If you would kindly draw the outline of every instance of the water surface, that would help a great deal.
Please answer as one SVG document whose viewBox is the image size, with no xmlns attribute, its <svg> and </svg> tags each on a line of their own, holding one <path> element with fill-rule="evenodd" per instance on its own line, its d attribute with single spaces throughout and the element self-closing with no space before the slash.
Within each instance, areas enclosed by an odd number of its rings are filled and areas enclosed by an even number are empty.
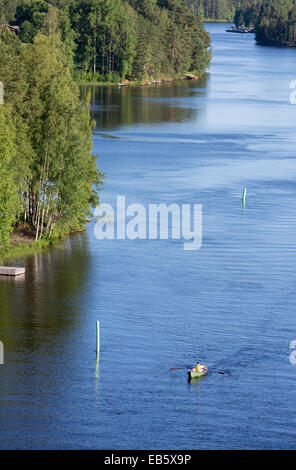
<svg viewBox="0 0 296 470">
<path fill-rule="evenodd" d="M 289 83 L 296 78 L 296 50 L 256 47 L 253 35 L 226 34 L 224 24 L 207 25 L 213 41 L 213 62 L 201 81 L 180 81 L 170 84 L 133 88 L 92 88 L 92 113 L 97 123 L 94 133 L 94 151 L 99 154 L 98 165 L 107 175 L 101 200 L 115 205 L 117 195 L 125 195 L 128 203 L 203 204 L 203 243 L 200 251 L 184 252 L 182 240 L 95 240 L 94 221 L 87 225 L 86 233 L 73 236 L 51 249 L 17 262 L 27 267 L 26 278 L 0 279 L 0 338 L 5 346 L 5 364 L 0 366 L 0 448 L 16 449 L 293 449 L 296 441 L 295 383 L 296 367 L 289 363 L 289 343 L 296 338 L 295 283 L 296 173 L 294 127 L 296 108 L 289 103 Z M 187 383 L 186 371 L 170 371 L 171 367 L 191 366 L 197 358 L 210 367 L 209 375 L 199 382 Z M 101 321 L 101 355 L 97 364 L 95 350 L 95 320 Z M 247 190 L 246 207 L 242 206 L 241 196 L 244 186 Z"/>
</svg>

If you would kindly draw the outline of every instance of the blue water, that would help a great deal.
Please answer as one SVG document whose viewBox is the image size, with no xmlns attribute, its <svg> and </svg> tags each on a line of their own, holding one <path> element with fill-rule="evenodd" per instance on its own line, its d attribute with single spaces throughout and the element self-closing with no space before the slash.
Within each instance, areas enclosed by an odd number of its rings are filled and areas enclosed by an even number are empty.
<svg viewBox="0 0 296 470">
<path fill-rule="evenodd" d="M 296 440 L 295 384 L 296 366 L 290 363 L 290 342 L 296 338 L 296 281 L 295 264 L 296 194 L 295 130 L 296 106 L 289 104 L 290 81 L 296 79 L 296 50 L 256 47 L 253 35 L 226 34 L 224 25 L 207 25 L 213 41 L 213 61 L 206 75 L 199 82 L 183 81 L 171 84 L 139 88 L 92 88 L 92 112 L 97 124 L 94 134 L 94 152 L 98 153 L 98 166 L 107 174 L 101 200 L 116 207 L 116 196 L 125 195 L 127 203 L 203 204 L 203 241 L 200 251 L 183 251 L 183 240 L 97 240 L 94 235 L 95 220 L 87 225 L 86 233 L 75 235 L 52 249 L 14 262 L 27 267 L 26 278 L 0 281 L 0 339 L 5 345 L 5 364 L 0 366 L 0 448 L 8 449 L 294 449 Z M 197 359 L 209 366 L 209 374 L 199 381 L 188 383 L 185 370 L 170 371 L 171 367 L 191 367 Z M 101 356 L 96 364 L 96 320 L 101 320 Z M 242 188 L 247 188 L 246 206 L 242 205 Z"/>
</svg>

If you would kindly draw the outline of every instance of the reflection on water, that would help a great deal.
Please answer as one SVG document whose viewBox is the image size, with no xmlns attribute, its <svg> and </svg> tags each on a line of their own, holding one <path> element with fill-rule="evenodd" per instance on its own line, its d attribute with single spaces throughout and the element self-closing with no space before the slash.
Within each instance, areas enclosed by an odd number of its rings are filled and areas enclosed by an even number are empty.
<svg viewBox="0 0 296 470">
<path fill-rule="evenodd" d="M 6 278 L 0 277 L 0 288 L 1 308 L 0 323 L 1 339 L 5 344 L 7 352 L 7 362 L 11 361 L 15 352 L 26 348 L 28 344 L 35 350 L 43 347 L 48 340 L 47 333 L 50 328 L 51 343 L 58 341 L 62 331 L 71 329 L 79 312 L 79 297 L 83 291 L 87 276 L 89 257 L 87 238 L 83 232 L 68 238 L 54 247 L 17 260 L 18 265 L 26 266 L 26 274 L 22 276 Z M 19 313 L 22 312 L 20 320 Z"/>
<path fill-rule="evenodd" d="M 179 122 L 193 120 L 197 119 L 197 114 L 201 111 L 191 106 L 191 97 L 204 96 L 207 80 L 207 74 L 198 81 L 184 80 L 180 80 L 169 83 L 138 87 L 97 87 L 87 86 L 81 87 L 83 92 L 91 91 L 91 109 L 92 117 L 96 122 L 96 130 L 110 130 L 134 124 L 143 123 L 154 123 Z"/>
<path fill-rule="evenodd" d="M 202 376 L 204 377 L 196 378 L 192 379 L 188 378 L 188 383 L 190 387 L 190 391 L 192 392 L 195 391 L 199 392 L 202 385 L 202 383 L 206 378 L 206 376 Z"/>
</svg>

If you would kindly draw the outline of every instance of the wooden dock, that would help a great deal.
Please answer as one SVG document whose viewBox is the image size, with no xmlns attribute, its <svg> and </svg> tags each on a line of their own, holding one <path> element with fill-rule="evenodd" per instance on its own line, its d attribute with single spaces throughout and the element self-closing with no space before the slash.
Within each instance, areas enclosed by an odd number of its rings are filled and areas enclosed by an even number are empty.
<svg viewBox="0 0 296 470">
<path fill-rule="evenodd" d="M 0 275 L 11 276 L 19 276 L 17 275 L 25 274 L 25 268 L 23 267 L 10 267 L 0 266 Z"/>
</svg>

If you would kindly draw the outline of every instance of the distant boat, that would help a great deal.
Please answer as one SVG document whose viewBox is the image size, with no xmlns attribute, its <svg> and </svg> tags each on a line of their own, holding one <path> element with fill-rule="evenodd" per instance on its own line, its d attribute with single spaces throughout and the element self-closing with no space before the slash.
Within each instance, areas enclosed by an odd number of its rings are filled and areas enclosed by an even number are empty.
<svg viewBox="0 0 296 470">
<path fill-rule="evenodd" d="M 249 29 L 244 27 L 240 27 L 238 28 L 234 26 L 232 26 L 232 27 L 225 30 L 227 32 L 237 33 L 241 33 L 245 34 L 247 33 L 251 33 L 255 32 L 254 28 L 249 28 Z"/>
<path fill-rule="evenodd" d="M 237 28 L 234 26 L 232 26 L 232 27 L 225 30 L 227 32 L 237 32 Z"/>
</svg>

